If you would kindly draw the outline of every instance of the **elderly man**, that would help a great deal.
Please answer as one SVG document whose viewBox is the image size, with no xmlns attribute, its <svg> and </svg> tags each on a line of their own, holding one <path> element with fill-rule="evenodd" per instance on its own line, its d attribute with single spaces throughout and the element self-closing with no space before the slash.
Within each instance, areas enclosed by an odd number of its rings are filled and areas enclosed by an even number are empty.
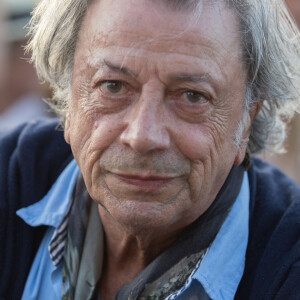
<svg viewBox="0 0 300 300">
<path fill-rule="evenodd" d="M 285 122 L 299 107 L 299 36 L 282 2 L 265 0 L 202 0 L 127 0 L 43 0 L 35 11 L 31 27 L 32 39 L 29 47 L 39 74 L 54 87 L 53 105 L 60 114 L 64 135 L 55 122 L 40 121 L 26 125 L 2 137 L 0 145 L 1 155 L 1 253 L 2 271 L 0 283 L 2 299 L 262 299 L 299 299 L 300 255 L 300 188 L 278 170 L 250 156 L 256 152 L 280 146 L 284 138 Z"/>
</svg>

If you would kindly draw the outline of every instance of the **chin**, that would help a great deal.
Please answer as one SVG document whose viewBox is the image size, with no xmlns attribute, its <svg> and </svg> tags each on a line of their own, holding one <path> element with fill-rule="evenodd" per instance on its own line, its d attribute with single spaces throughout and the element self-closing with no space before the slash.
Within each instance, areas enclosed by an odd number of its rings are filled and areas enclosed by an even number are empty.
<svg viewBox="0 0 300 300">
<path fill-rule="evenodd" d="M 160 228 L 169 224 L 170 220 L 175 218 L 171 215 L 175 213 L 173 212 L 171 213 L 167 205 L 161 203 L 155 202 L 144 202 L 136 200 L 124 200 L 121 202 L 118 201 L 118 205 L 113 205 L 113 206 L 101 204 L 105 211 L 106 217 L 112 218 L 115 221 L 124 226 L 137 230 L 144 230 L 155 229 Z"/>
</svg>

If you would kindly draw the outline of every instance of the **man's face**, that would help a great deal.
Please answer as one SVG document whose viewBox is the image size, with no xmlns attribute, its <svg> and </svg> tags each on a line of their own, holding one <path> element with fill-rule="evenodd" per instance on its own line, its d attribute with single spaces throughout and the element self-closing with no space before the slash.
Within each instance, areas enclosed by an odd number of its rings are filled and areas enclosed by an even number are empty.
<svg viewBox="0 0 300 300">
<path fill-rule="evenodd" d="M 246 76 L 241 59 L 240 39 L 237 21 L 231 10 L 220 1 L 205 1 L 199 19 L 195 18 L 190 11 L 177 12 L 160 3 L 144 0 L 100 0 L 92 3 L 84 20 L 75 55 L 72 85 L 72 98 L 66 123 L 65 138 L 71 145 L 74 156 L 81 170 L 91 197 L 102 206 L 101 210 L 121 224 L 139 229 L 156 228 L 182 228 L 195 220 L 211 205 L 233 165 L 242 163 L 245 147 L 237 148 L 234 144 L 235 133 L 242 118 Z"/>
</svg>

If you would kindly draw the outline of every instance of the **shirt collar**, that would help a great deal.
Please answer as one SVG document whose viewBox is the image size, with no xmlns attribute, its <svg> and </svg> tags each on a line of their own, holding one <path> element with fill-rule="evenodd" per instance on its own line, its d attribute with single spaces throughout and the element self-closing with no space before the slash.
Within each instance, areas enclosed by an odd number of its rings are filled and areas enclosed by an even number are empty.
<svg viewBox="0 0 300 300">
<path fill-rule="evenodd" d="M 218 300 L 229 299 L 233 299 L 244 271 L 246 251 L 247 247 L 249 231 L 249 206 L 250 196 L 248 176 L 246 172 L 245 173 L 242 186 L 239 194 L 229 214 L 199 267 L 192 277 L 200 282 L 211 299 Z"/>
<path fill-rule="evenodd" d="M 68 208 L 79 171 L 79 168 L 73 159 L 72 162 L 66 167 L 45 197 L 38 202 L 32 205 L 25 208 L 19 209 L 16 213 L 19 217 L 23 219 L 27 224 L 34 227 L 43 225 L 50 226 L 57 228 L 62 221 L 66 213 Z"/>
</svg>

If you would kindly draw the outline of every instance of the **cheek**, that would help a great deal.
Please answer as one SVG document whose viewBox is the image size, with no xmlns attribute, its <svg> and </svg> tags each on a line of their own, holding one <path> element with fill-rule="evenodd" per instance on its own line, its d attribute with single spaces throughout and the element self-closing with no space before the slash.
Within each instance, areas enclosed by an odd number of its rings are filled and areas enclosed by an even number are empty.
<svg viewBox="0 0 300 300">
<path fill-rule="evenodd" d="M 93 131 L 92 137 L 93 141 L 93 146 L 97 149 L 105 149 L 111 145 L 116 139 L 118 139 L 122 132 L 124 128 L 120 116 L 118 115 L 111 116 L 103 116 L 94 122 L 93 123 L 92 131 Z"/>
<path fill-rule="evenodd" d="M 172 138 L 180 151 L 191 161 L 200 161 L 204 162 L 209 161 L 216 167 L 219 163 L 233 163 L 235 157 L 237 153 L 237 149 L 234 144 L 234 140 L 236 128 L 235 127 L 234 122 L 226 118 L 212 118 L 201 124 L 187 124 L 183 122 L 175 124 L 173 124 Z"/>
<path fill-rule="evenodd" d="M 120 136 L 122 129 L 122 117 L 117 114 L 113 115 L 103 115 L 96 113 L 91 114 L 84 111 L 80 111 L 76 112 L 71 112 L 73 115 L 69 123 L 70 139 L 70 143 L 73 147 L 75 151 L 80 153 L 82 149 L 88 145 L 88 149 L 93 151 L 106 149 L 111 144 Z"/>
<path fill-rule="evenodd" d="M 80 119 L 74 117 L 72 122 L 69 123 L 70 130 L 69 128 L 70 143 L 74 157 L 78 165 L 84 174 L 88 186 L 91 182 L 92 173 L 96 172 L 99 173 L 99 161 L 102 154 L 115 140 L 119 138 L 123 128 L 120 116 L 98 116 L 93 118 L 89 117 L 88 118 L 81 114 Z M 75 124 L 81 124 L 79 126 Z"/>
<path fill-rule="evenodd" d="M 180 129 L 173 133 L 173 139 L 179 149 L 191 162 L 191 172 L 188 181 L 191 201 L 194 203 L 198 202 L 203 211 L 210 205 L 211 201 L 216 195 L 215 191 L 219 190 L 233 165 L 236 154 L 236 150 L 233 145 L 229 130 L 225 131 L 224 127 L 210 126 L 206 124 L 182 125 Z"/>
<path fill-rule="evenodd" d="M 210 173 L 211 165 L 212 153 L 214 150 L 214 145 L 213 140 L 208 133 L 208 129 L 204 126 L 197 124 L 187 124 L 179 127 L 177 131 L 172 134 L 174 142 L 179 150 L 191 163 L 191 171 L 190 175 L 188 179 L 188 185 L 191 201 L 194 203 L 198 201 L 198 199 L 203 198 L 204 194 L 206 193 L 204 189 L 207 185 L 208 177 Z"/>
<path fill-rule="evenodd" d="M 204 161 L 209 158 L 214 147 L 214 140 L 209 132 L 209 128 L 204 125 L 194 124 L 182 124 L 177 127 L 177 130 L 172 131 L 172 137 L 176 146 L 184 156 L 188 158 L 191 161 L 195 161 L 199 160 Z"/>
</svg>

